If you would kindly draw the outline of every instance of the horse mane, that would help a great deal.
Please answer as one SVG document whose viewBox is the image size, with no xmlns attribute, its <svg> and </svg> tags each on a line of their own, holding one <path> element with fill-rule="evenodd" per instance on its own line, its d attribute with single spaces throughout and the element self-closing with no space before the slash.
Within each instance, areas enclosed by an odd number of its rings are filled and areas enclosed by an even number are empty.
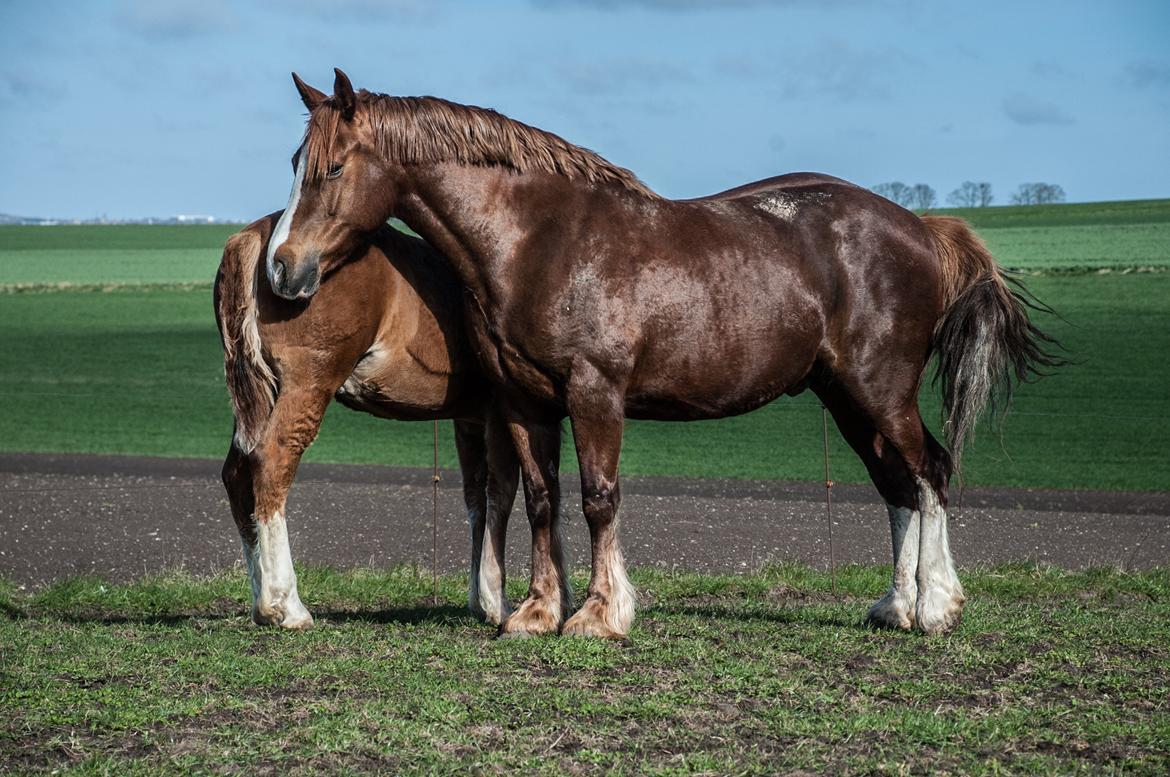
<svg viewBox="0 0 1170 777">
<path fill-rule="evenodd" d="M 357 92 L 358 108 L 356 119 L 370 122 L 379 154 L 403 164 L 424 164 L 450 161 L 470 165 L 507 167 L 517 172 L 540 171 L 597 184 L 614 184 L 649 198 L 659 197 L 629 170 L 612 164 L 591 150 L 573 144 L 554 134 L 509 118 L 493 110 L 455 103 L 435 97 L 399 97 L 362 91 Z M 318 180 L 326 174 L 331 158 L 332 148 L 341 120 L 341 114 L 333 99 L 328 99 L 311 112 L 306 133 L 307 157 L 306 175 Z"/>
</svg>

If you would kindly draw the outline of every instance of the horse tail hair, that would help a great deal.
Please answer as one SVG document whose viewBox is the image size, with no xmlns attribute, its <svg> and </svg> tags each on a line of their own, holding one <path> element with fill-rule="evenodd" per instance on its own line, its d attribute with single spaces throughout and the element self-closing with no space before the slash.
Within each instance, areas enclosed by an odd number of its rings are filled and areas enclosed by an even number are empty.
<svg viewBox="0 0 1170 777">
<path fill-rule="evenodd" d="M 1035 298 L 1018 278 L 999 265 L 986 246 L 963 219 L 946 216 L 922 216 L 922 220 L 929 231 L 940 263 L 944 294 L 944 312 L 935 327 L 930 348 L 936 357 L 935 385 L 942 384 L 944 429 L 954 468 L 958 470 L 963 447 L 971 436 L 978 418 L 986 408 L 999 424 L 1010 405 L 1014 385 L 1047 374 L 1047 370 L 1066 363 L 1052 352 L 1061 345 L 1034 325 L 1029 314 L 1033 311 L 1052 313 L 1052 309 Z"/>
<path fill-rule="evenodd" d="M 269 217 L 252 224 L 230 237 L 226 243 L 214 285 L 214 307 L 224 353 L 225 376 L 235 421 L 233 444 L 244 454 L 250 453 L 258 443 L 276 402 L 279 381 L 265 358 L 258 325 L 257 289 L 261 279 L 259 261 L 268 239 L 273 218 Z"/>
</svg>

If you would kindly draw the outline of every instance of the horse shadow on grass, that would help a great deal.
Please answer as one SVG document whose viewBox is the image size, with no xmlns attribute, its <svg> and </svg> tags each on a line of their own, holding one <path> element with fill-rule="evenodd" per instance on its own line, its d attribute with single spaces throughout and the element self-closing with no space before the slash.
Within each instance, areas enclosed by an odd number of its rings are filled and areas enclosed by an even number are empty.
<svg viewBox="0 0 1170 777">
<path fill-rule="evenodd" d="M 31 611 L 19 611 L 14 609 L 4 614 L 14 620 L 50 619 L 78 625 L 142 625 L 175 627 L 212 622 L 243 621 L 243 625 L 251 626 L 248 609 L 124 615 L 100 611 L 86 611 L 54 614 Z M 453 605 L 421 606 L 407 606 L 369 610 L 343 610 L 322 608 L 312 613 L 317 626 L 329 624 L 339 626 L 351 623 L 362 623 L 386 625 L 418 625 L 427 624 L 456 627 L 482 625 L 464 608 Z"/>
<path fill-rule="evenodd" d="M 779 608 L 754 607 L 750 608 L 714 603 L 693 604 L 679 603 L 649 606 L 642 611 L 646 617 L 678 617 L 737 622 L 763 622 L 781 625 L 812 625 L 821 627 L 863 630 L 868 629 L 864 619 L 853 613 L 827 613 L 810 606 L 791 606 Z"/>
<path fill-rule="evenodd" d="M 854 612 L 827 612 L 815 606 L 745 607 L 731 604 L 678 602 L 667 604 L 653 604 L 641 609 L 640 616 L 647 621 L 662 618 L 695 618 L 708 621 L 769 623 L 779 625 L 810 625 L 825 628 L 867 630 L 864 619 Z M 344 626 L 350 624 L 393 625 L 431 625 L 454 628 L 474 627 L 495 631 L 493 627 L 476 620 L 465 607 L 452 604 L 408 605 L 367 609 L 318 607 L 312 611 L 316 626 Z M 14 608 L 3 614 L 14 620 L 46 618 L 74 624 L 119 625 L 143 625 L 177 627 L 239 620 L 245 628 L 251 626 L 248 609 L 234 605 L 217 610 L 125 615 L 98 610 L 53 614 Z"/>
</svg>

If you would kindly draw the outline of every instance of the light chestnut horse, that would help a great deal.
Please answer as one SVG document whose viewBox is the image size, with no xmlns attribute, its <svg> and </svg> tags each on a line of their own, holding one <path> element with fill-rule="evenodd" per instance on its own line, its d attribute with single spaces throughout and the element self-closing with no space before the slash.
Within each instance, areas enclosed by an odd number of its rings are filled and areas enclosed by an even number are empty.
<svg viewBox="0 0 1170 777">
<path fill-rule="evenodd" d="M 472 543 L 468 607 L 480 618 L 498 625 L 512 612 L 504 592 L 504 539 L 518 481 L 518 464 L 511 441 L 493 412 L 492 393 L 469 349 L 464 327 L 459 286 L 445 262 L 422 241 L 384 226 L 350 260 L 322 280 L 313 299 L 287 300 L 272 294 L 262 260 L 282 211 L 255 221 L 227 241 L 214 287 L 215 310 L 224 350 L 226 378 L 235 416 L 235 432 L 223 469 L 223 479 L 242 541 L 252 592 L 252 618 L 258 624 L 300 629 L 311 627 L 313 619 L 300 600 L 289 546 L 285 501 L 303 452 L 313 442 L 330 399 L 379 417 L 402 420 L 453 419 Z"/>
<path fill-rule="evenodd" d="M 730 416 L 755 409 L 783 395 L 812 390 L 827 407 L 888 507 L 895 571 L 890 588 L 869 610 L 868 620 L 877 626 L 941 633 L 958 624 L 966 598 L 951 557 L 947 529 L 948 485 L 964 444 L 984 406 L 1009 399 L 1014 382 L 1055 364 L 1048 337 L 1031 322 L 1027 299 L 967 224 L 953 217 L 920 217 L 852 183 L 817 173 L 788 173 L 694 200 L 672 200 L 656 194 L 630 172 L 551 134 L 488 110 L 429 97 L 399 97 L 360 91 L 338 70 L 331 98 L 294 78 L 310 116 L 290 200 L 266 259 L 274 291 L 287 299 L 312 294 L 318 281 L 392 214 L 401 218 L 449 260 L 466 291 L 465 313 L 479 362 L 498 389 L 520 460 L 535 536 L 530 595 L 503 625 L 504 632 L 625 636 L 633 618 L 635 602 L 618 540 L 619 466 L 624 417 L 679 421 Z M 542 560 L 558 522 L 541 504 L 554 484 L 548 457 L 531 447 L 532 438 L 568 416 L 581 470 L 582 506 L 591 537 L 593 566 L 587 598 L 570 618 L 555 594 L 564 570 Z M 934 358 L 943 397 L 947 447 L 925 427 L 917 405 L 927 366 Z"/>
</svg>

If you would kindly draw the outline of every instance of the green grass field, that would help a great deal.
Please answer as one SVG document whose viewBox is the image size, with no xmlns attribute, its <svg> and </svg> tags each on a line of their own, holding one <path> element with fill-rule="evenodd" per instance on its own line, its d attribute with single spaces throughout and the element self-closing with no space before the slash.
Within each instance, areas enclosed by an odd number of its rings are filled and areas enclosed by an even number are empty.
<svg viewBox="0 0 1170 777">
<path fill-rule="evenodd" d="M 0 586 L 0 759 L 6 770 L 78 774 L 391 772 L 396 773 L 736 773 L 1165 774 L 1170 768 L 1170 579 L 1166 570 L 1132 574 L 1110 571 L 1074 573 L 1019 566 L 970 572 L 965 581 L 971 600 L 961 629 L 946 638 L 867 631 L 858 624 L 870 596 L 884 585 L 888 569 L 847 567 L 833 596 L 826 575 L 784 566 L 734 578 L 644 572 L 633 575 L 644 605 L 626 644 L 569 638 L 498 640 L 463 613 L 463 580 L 443 579 L 439 604 L 429 602 L 430 579 L 410 570 L 387 573 L 301 570 L 301 586 L 318 626 L 305 634 L 257 629 L 248 624 L 242 571 L 201 581 L 174 575 L 120 587 L 77 579 L 28 596 Z"/>
<path fill-rule="evenodd" d="M 1003 266 L 1031 273 L 1170 270 L 1170 199 L 1043 206 L 1022 206 L 937 210 L 932 213 L 956 215 L 972 222 Z"/>
<path fill-rule="evenodd" d="M 211 279 L 228 227 L 0 227 L 0 286 L 39 284 L 44 293 L 0 293 L 0 451 L 88 452 L 219 457 L 227 449 L 231 426 L 208 284 L 193 288 L 173 285 Z M 964 459 L 967 483 L 1036 487 L 1164 490 L 1170 486 L 1170 370 L 1170 272 L 1125 273 L 1130 266 L 1159 268 L 1170 262 L 1170 222 L 1170 201 L 966 210 L 992 244 L 1029 234 L 1017 265 L 1043 274 L 1028 277 L 1029 286 L 1064 318 L 1043 317 L 1042 324 L 1065 343 L 1074 362 L 1053 377 L 1021 389 L 1000 441 L 993 429 L 983 429 Z M 629 422 L 622 465 L 627 474 L 803 479 L 821 478 L 820 411 L 810 394 L 737 418 L 686 424 Z M 430 462 L 430 425 L 383 422 L 334 407 L 309 460 L 425 466 Z M 833 431 L 832 467 L 837 480 L 863 482 L 866 474 Z M 929 391 L 922 401 L 926 418 L 935 422 L 939 403 Z M 444 464 L 454 466 L 454 447 L 446 434 L 442 440 Z M 59 289 L 59 284 L 108 285 L 109 289 Z M 52 262 L 29 259 L 42 254 L 56 256 Z"/>
</svg>

